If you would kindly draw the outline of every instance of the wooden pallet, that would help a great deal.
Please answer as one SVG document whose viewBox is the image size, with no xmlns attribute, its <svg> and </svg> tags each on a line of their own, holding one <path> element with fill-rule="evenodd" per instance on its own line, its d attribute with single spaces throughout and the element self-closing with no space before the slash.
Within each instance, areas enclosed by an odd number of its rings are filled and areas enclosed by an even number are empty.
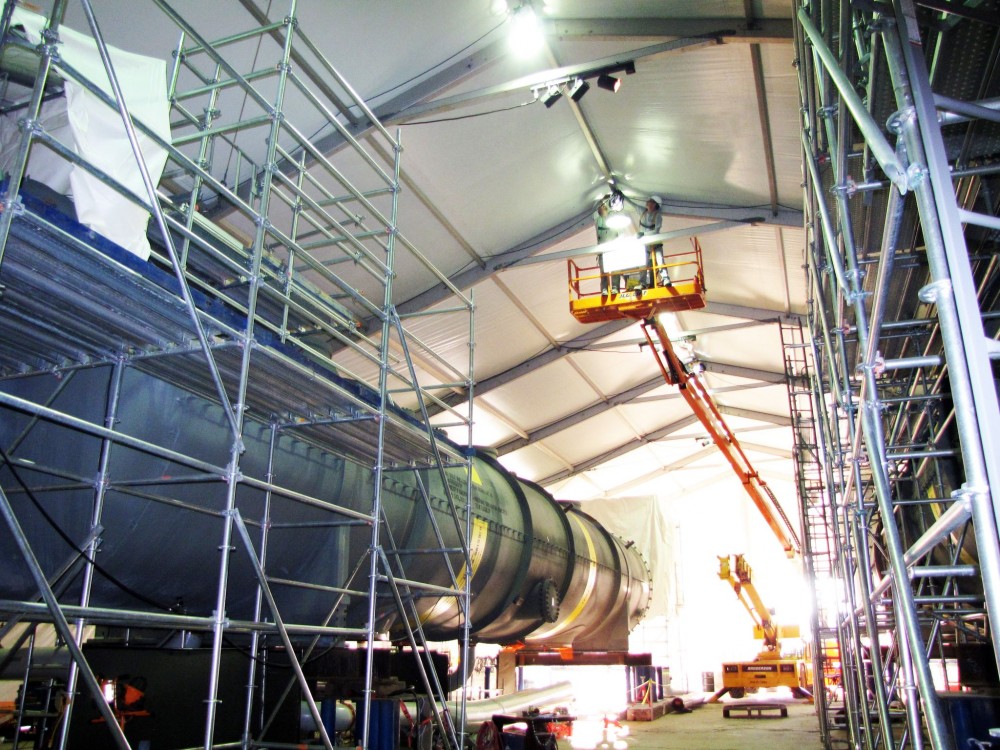
<svg viewBox="0 0 1000 750">
<path fill-rule="evenodd" d="M 787 717 L 788 713 L 787 706 L 782 704 L 772 703 L 743 703 L 728 705 L 723 708 L 723 714 L 724 718 L 765 718 L 768 714 L 777 713 L 778 715 L 770 718 L 780 718 Z M 734 717 L 733 712 L 742 712 L 744 713 L 737 713 Z"/>
<path fill-rule="evenodd" d="M 671 710 L 671 699 L 659 701 L 654 701 L 651 703 L 639 703 L 631 704 L 627 707 L 626 714 L 626 720 L 631 721 L 652 721 L 661 717 Z"/>
</svg>

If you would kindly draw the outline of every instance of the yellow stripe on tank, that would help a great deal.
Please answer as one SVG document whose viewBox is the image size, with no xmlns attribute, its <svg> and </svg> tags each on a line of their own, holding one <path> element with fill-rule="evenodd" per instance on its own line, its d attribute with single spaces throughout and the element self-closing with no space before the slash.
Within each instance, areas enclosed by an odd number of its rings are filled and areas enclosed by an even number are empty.
<svg viewBox="0 0 1000 750">
<path fill-rule="evenodd" d="M 489 525 L 487 520 L 479 517 L 473 517 L 472 524 L 472 533 L 469 547 L 472 573 L 473 579 L 484 556 L 487 544 Z M 445 612 L 452 607 L 451 597 L 446 597 L 439 600 L 437 604 L 420 617 L 421 624 L 425 624 L 434 617 Z M 456 575 L 457 589 L 464 589 L 466 577 L 466 567 L 464 563 Z"/>
</svg>

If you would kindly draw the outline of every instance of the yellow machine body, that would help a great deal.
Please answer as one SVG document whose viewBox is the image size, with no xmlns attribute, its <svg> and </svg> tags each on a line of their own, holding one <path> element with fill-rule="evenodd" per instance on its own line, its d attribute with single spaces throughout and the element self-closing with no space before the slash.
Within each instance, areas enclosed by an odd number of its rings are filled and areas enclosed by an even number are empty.
<svg viewBox="0 0 1000 750">
<path fill-rule="evenodd" d="M 747 662 L 727 662 L 722 664 L 722 688 L 737 698 L 762 688 L 788 687 L 794 692 L 810 690 L 811 682 L 810 671 L 806 661 L 799 659 L 764 659 Z"/>
</svg>

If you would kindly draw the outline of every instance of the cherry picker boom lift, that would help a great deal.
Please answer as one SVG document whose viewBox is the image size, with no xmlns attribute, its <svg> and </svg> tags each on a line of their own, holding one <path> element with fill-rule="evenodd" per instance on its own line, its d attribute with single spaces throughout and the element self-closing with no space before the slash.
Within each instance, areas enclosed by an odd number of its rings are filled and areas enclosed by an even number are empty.
<svg viewBox="0 0 1000 750">
<path fill-rule="evenodd" d="M 800 544 L 796 533 L 773 492 L 753 467 L 698 374 L 688 368 L 676 353 L 658 313 L 702 309 L 706 304 L 701 248 L 697 238 L 691 238 L 692 250 L 664 256 L 662 265 L 608 271 L 607 266 L 581 266 L 571 259 L 568 264 L 571 314 L 583 323 L 628 319 L 640 321 L 644 335 L 666 383 L 677 386 L 681 394 L 738 477 L 747 493 L 790 559 L 800 552 Z M 797 697 L 807 696 L 811 680 L 806 662 L 800 659 L 782 659 L 777 632 L 751 582 L 749 565 L 738 555 L 736 568 L 737 578 L 732 578 L 727 559 L 725 570 L 720 570 L 719 577 L 730 582 L 741 600 L 759 626 L 766 647 L 754 661 L 723 664 L 723 687 L 710 699 L 714 701 L 727 692 L 738 698 L 760 687 L 790 686 Z M 740 591 L 754 595 L 749 605 Z M 620 283 L 623 278 L 627 281 L 623 290 Z"/>
<path fill-rule="evenodd" d="M 798 626 L 781 626 L 773 620 L 773 616 L 762 600 L 753 583 L 751 568 L 741 554 L 731 556 L 720 556 L 719 578 L 730 585 L 754 622 L 755 637 L 763 641 L 763 648 L 754 661 L 726 662 L 722 664 L 722 688 L 713 695 L 713 701 L 728 692 L 735 698 L 741 698 L 748 692 L 754 692 L 760 688 L 789 687 L 796 697 L 811 697 L 809 692 L 812 682 L 808 661 L 800 658 L 786 658 L 781 651 L 780 638 L 798 638 L 800 634 Z"/>
<path fill-rule="evenodd" d="M 787 556 L 793 557 L 800 551 L 798 537 L 773 492 L 755 470 L 696 372 L 689 371 L 674 350 L 667 332 L 657 313 L 699 309 L 706 305 L 701 249 L 696 237 L 692 239 L 692 250 L 664 256 L 663 264 L 602 274 L 598 266 L 581 266 L 571 259 L 568 263 L 571 314 L 582 322 L 588 323 L 632 318 L 639 321 L 665 381 L 678 387 L 680 393 L 731 466 L 748 494 L 781 544 Z M 645 288 L 628 283 L 622 292 L 614 287 L 620 277 L 649 277 L 651 284 Z M 665 284 L 661 281 L 661 271 L 668 271 L 670 282 Z"/>
</svg>

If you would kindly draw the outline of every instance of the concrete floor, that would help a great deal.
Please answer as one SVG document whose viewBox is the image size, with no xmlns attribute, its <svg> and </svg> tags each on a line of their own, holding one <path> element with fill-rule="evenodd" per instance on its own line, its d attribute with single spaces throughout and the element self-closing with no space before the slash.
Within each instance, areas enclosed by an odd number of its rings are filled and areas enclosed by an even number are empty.
<svg viewBox="0 0 1000 750">
<path fill-rule="evenodd" d="M 618 728 L 611 722 L 606 731 L 602 720 L 581 718 L 574 723 L 572 738 L 559 739 L 558 750 L 823 750 L 814 706 L 800 701 L 784 700 L 776 696 L 762 696 L 756 701 L 734 701 L 696 706 L 688 713 L 669 713 L 653 721 L 620 721 Z M 788 717 L 768 716 L 764 718 L 723 718 L 723 708 L 748 702 L 780 703 L 787 707 Z M 0 750 L 7 750 L 11 743 L 0 741 Z M 20 744 L 22 748 L 32 747 L 29 742 Z"/>
<path fill-rule="evenodd" d="M 589 747 L 598 750 L 823 750 L 815 707 L 805 702 L 779 701 L 787 706 L 789 716 L 781 718 L 776 715 L 763 718 L 723 718 L 723 705 L 737 706 L 739 702 L 707 704 L 696 707 L 689 713 L 670 713 L 651 722 L 621 721 L 623 730 L 616 739 L 614 727 L 606 739 L 600 735 L 594 743 L 587 741 L 585 728 L 574 727 L 574 735 L 570 743 L 560 740 L 560 749 L 570 744 L 577 750 Z"/>
</svg>

